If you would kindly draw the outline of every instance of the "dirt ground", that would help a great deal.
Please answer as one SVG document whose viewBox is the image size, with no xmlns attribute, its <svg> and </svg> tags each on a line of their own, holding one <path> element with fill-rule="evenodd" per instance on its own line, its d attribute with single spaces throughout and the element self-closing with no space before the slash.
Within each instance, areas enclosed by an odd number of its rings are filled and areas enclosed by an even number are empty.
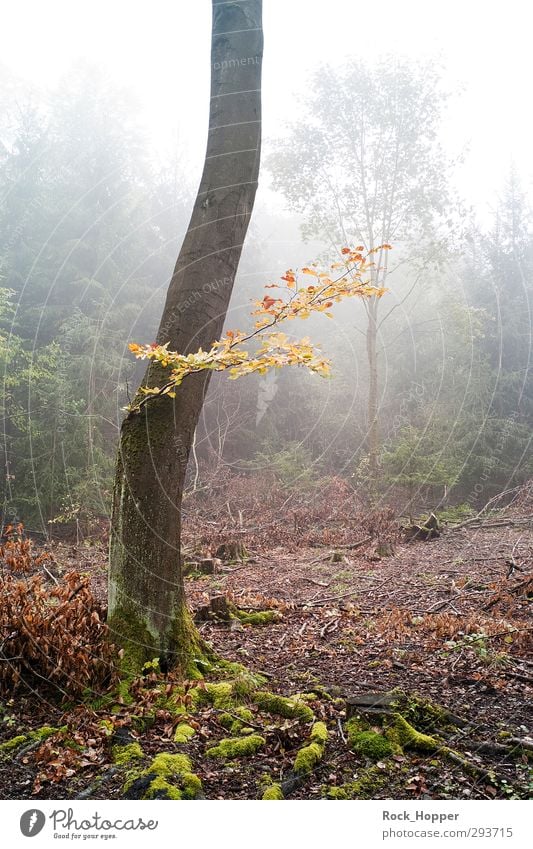
<svg viewBox="0 0 533 849">
<path fill-rule="evenodd" d="M 214 595 L 223 594 L 243 610 L 278 609 L 281 620 L 261 627 L 205 621 L 198 628 L 219 654 L 267 677 L 269 690 L 287 694 L 325 689 L 329 700 L 314 704 L 315 715 L 327 722 L 330 734 L 325 756 L 303 785 L 293 789 L 290 798 L 323 798 L 327 787 L 343 785 L 361 775 L 366 762 L 347 747 L 344 730 L 344 699 L 352 694 L 387 693 L 397 688 L 432 700 L 462 719 L 446 743 L 462 751 L 474 768 L 470 773 L 457 764 L 440 760 L 430 753 L 395 758 L 384 782 L 377 782 L 372 798 L 527 798 L 531 793 L 530 749 L 533 672 L 531 602 L 533 595 L 533 531 L 530 522 L 519 519 L 516 524 L 493 522 L 482 528 L 472 525 L 445 531 L 440 538 L 426 542 L 403 543 L 397 539 L 381 557 L 374 540 L 344 548 L 314 547 L 289 552 L 282 548 L 250 550 L 244 562 L 219 563 L 215 575 L 187 578 L 187 593 L 192 610 L 200 608 Z M 261 777 L 267 774 L 282 782 L 305 738 L 305 729 L 287 720 L 284 727 L 266 727 L 267 746 L 254 759 L 215 765 L 204 755 L 207 747 L 226 735 L 213 711 L 207 710 L 198 718 L 198 734 L 183 750 L 191 756 L 207 798 L 261 798 Z M 75 798 L 89 790 L 88 798 L 118 798 L 123 782 L 119 771 L 105 763 L 105 754 L 57 782 L 34 781 L 40 767 L 30 755 L 0 760 L 0 797 L 5 798 Z M 50 699 L 19 695 L 3 707 L 2 738 L 6 740 L 29 726 L 65 722 L 66 711 Z M 106 577 L 105 547 L 59 545 L 55 554 L 60 571 L 75 567 L 91 574 L 96 594 L 104 598 Z M 173 725 L 164 720 L 139 736 L 146 755 L 178 750 L 171 737 Z M 527 741 L 519 757 L 500 753 L 498 740 L 516 738 Z M 90 790 L 96 775 L 105 777 Z"/>
</svg>

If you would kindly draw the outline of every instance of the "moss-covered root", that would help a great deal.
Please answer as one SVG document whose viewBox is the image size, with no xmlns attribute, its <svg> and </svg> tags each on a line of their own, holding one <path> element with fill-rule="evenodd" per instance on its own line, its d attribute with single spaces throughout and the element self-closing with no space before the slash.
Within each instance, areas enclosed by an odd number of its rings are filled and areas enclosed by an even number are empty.
<svg viewBox="0 0 533 849">
<path fill-rule="evenodd" d="M 279 611 L 270 609 L 261 611 L 249 612 L 235 608 L 232 611 L 233 617 L 237 619 L 243 624 L 249 625 L 253 627 L 259 627 L 278 622 L 283 618 Z"/>
<path fill-rule="evenodd" d="M 390 756 L 394 753 L 395 747 L 393 743 L 380 733 L 370 730 L 365 730 L 358 719 L 354 717 L 346 723 L 346 728 L 349 747 L 356 753 L 375 761 L 381 760 Z"/>
<path fill-rule="evenodd" d="M 284 800 L 284 796 L 280 784 L 274 783 L 267 788 L 264 792 L 262 796 L 262 800 Z"/>
<path fill-rule="evenodd" d="M 278 715 L 286 718 L 299 719 L 305 722 L 312 722 L 314 718 L 313 710 L 302 700 L 297 697 L 288 698 L 265 691 L 256 691 L 253 695 L 253 699 L 261 710 L 267 713 Z"/>
<path fill-rule="evenodd" d="M 144 756 L 143 750 L 138 742 L 133 742 L 125 745 L 119 745 L 113 746 L 112 750 L 113 762 L 120 766 L 125 766 L 130 765 L 132 761 L 142 760 Z"/>
<path fill-rule="evenodd" d="M 431 752 L 437 750 L 441 745 L 437 739 L 433 737 L 418 731 L 400 714 L 396 712 L 393 719 L 393 724 L 387 729 L 386 734 L 389 740 L 403 748 L 411 749 L 423 752 Z"/>
<path fill-rule="evenodd" d="M 234 711 L 245 699 L 251 699 L 256 686 L 256 680 L 254 676 L 250 675 L 238 674 L 234 680 L 228 681 L 222 681 L 200 685 L 190 691 L 189 695 L 195 706 L 212 705 L 218 709 L 226 711 Z"/>
<path fill-rule="evenodd" d="M 0 756 L 7 755 L 26 744 L 31 744 L 38 743 L 59 732 L 62 729 L 46 725 L 23 734 L 17 735 L 0 744 Z"/>
<path fill-rule="evenodd" d="M 252 756 L 265 744 L 265 740 L 262 736 L 255 734 L 251 734 L 243 737 L 233 738 L 226 738 L 220 741 L 218 745 L 207 749 L 206 755 L 210 757 L 215 757 L 223 759 L 233 759 Z"/>
<path fill-rule="evenodd" d="M 323 787 L 323 792 L 326 799 L 333 800 L 342 800 L 371 799 L 376 798 L 376 792 L 389 784 L 391 776 L 390 765 L 394 762 L 390 761 L 386 761 L 384 770 L 383 764 L 370 766 L 359 773 L 357 780 L 338 786 Z"/>
<path fill-rule="evenodd" d="M 305 775 L 310 774 L 323 757 L 328 737 L 328 732 L 324 722 L 316 722 L 311 731 L 309 743 L 298 751 L 293 768 L 296 773 Z"/>
<path fill-rule="evenodd" d="M 162 799 L 171 800 L 196 799 L 202 797 L 202 785 L 200 779 L 192 772 L 191 761 L 187 756 L 180 754 L 168 754 L 162 753 L 155 757 L 145 771 L 132 774 L 124 786 L 124 797 L 130 799 Z"/>
<path fill-rule="evenodd" d="M 242 706 L 238 706 L 233 709 L 233 713 L 223 713 L 218 718 L 218 723 L 231 732 L 232 735 L 253 733 L 253 727 L 255 720 L 254 714 L 247 708 Z"/>
</svg>

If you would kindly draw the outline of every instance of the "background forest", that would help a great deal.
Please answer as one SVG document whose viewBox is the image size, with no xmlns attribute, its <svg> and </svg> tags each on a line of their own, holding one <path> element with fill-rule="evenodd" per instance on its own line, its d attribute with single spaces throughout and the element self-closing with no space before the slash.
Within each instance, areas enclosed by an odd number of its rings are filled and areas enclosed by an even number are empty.
<svg viewBox="0 0 533 849">
<path fill-rule="evenodd" d="M 432 507 L 457 507 L 465 513 L 487 502 L 491 496 L 531 478 L 533 469 L 529 444 L 533 421 L 533 388 L 528 373 L 531 344 L 531 300 L 533 289 L 533 220 L 526 191 L 512 162 L 490 217 L 480 223 L 454 189 L 454 165 L 441 145 L 440 126 L 448 101 L 435 66 L 380 59 L 371 66 L 354 62 L 316 73 L 301 114 L 279 139 L 266 139 L 268 202 L 258 204 L 237 280 L 227 327 L 246 329 L 252 302 L 289 267 L 338 259 L 342 246 L 393 244 L 388 261 L 377 258 L 375 273 L 388 290 L 375 314 L 366 302 L 342 304 L 331 321 L 310 319 L 308 335 L 322 343 L 334 366 L 331 380 L 289 370 L 235 383 L 215 374 L 196 437 L 187 498 L 216 497 L 240 510 L 239 493 L 274 482 L 289 505 L 326 491 L 332 479 L 340 480 L 376 505 L 391 504 L 405 514 Z M 142 375 L 126 348 L 129 341 L 150 342 L 155 334 L 167 285 L 190 212 L 194 182 L 178 146 L 171 157 L 156 156 L 138 120 L 134 98 L 91 65 L 76 64 L 54 90 L 32 88 L 5 69 L 0 72 L 2 99 L 0 131 L 0 354 L 2 365 L 2 499 L 4 520 L 18 519 L 34 531 L 58 533 L 64 524 L 85 533 L 108 516 L 117 437 L 122 411 Z"/>
</svg>

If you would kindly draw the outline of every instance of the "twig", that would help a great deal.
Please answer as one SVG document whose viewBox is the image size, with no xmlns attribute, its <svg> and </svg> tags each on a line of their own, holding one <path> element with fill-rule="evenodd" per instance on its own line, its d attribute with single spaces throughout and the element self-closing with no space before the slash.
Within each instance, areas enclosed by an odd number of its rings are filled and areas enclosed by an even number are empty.
<svg viewBox="0 0 533 849">
<path fill-rule="evenodd" d="M 243 722 L 242 718 L 235 714 L 234 714 L 229 710 L 218 708 L 211 708 L 217 713 L 231 716 L 233 719 L 238 721 Z M 246 725 L 253 727 L 257 729 L 261 729 L 264 727 L 251 721 L 246 720 Z"/>
<path fill-rule="evenodd" d="M 519 746 L 533 752 L 533 738 L 521 738 L 511 737 L 507 739 L 507 743 L 514 745 Z"/>
<path fill-rule="evenodd" d="M 326 623 L 320 631 L 320 638 L 324 638 L 327 633 L 335 631 L 338 628 L 339 618 L 334 619 Z"/>
<path fill-rule="evenodd" d="M 491 505 L 499 500 L 504 496 L 517 491 L 522 488 L 522 485 L 506 490 L 492 497 L 480 510 L 475 517 L 465 520 L 449 529 L 450 531 L 456 530 L 469 525 L 477 521 L 480 521 L 482 516 Z"/>
<path fill-rule="evenodd" d="M 41 564 L 44 571 L 55 584 L 59 586 L 59 582 L 55 576 L 50 572 L 44 564 Z"/>
<path fill-rule="evenodd" d="M 354 550 L 361 547 L 367 543 L 372 541 L 372 536 L 367 537 L 362 540 L 355 543 L 339 546 L 339 549 L 343 549 Z"/>
<path fill-rule="evenodd" d="M 496 638 L 500 636 L 509 636 L 517 633 L 533 631 L 533 627 L 527 627 L 525 628 L 514 628 L 510 630 L 502 631 L 493 634 L 487 635 L 470 635 L 470 639 L 475 640 L 483 640 L 492 639 Z"/>
<path fill-rule="evenodd" d="M 491 522 L 485 521 L 481 518 L 477 517 L 472 518 L 452 527 L 447 529 L 447 532 L 450 533 L 468 526 L 471 526 L 478 522 L 478 528 L 489 528 L 510 527 L 528 524 L 533 520 L 533 515 L 528 516 L 496 520 Z"/>
<path fill-rule="evenodd" d="M 437 602 L 429 607 L 423 612 L 427 613 L 436 612 L 448 605 L 452 605 L 454 598 L 449 598 L 451 599 L 446 599 L 442 601 Z"/>
<path fill-rule="evenodd" d="M 529 684 L 533 686 L 533 677 L 527 675 L 503 670 L 503 674 L 509 677 L 511 677 Z"/>
<path fill-rule="evenodd" d="M 390 581 L 389 577 L 379 584 L 377 586 L 366 589 L 362 589 L 352 590 L 338 595 L 301 603 L 299 606 L 305 606 L 310 607 L 319 606 L 330 601 L 334 601 L 358 594 L 364 594 L 373 592 Z"/>
</svg>

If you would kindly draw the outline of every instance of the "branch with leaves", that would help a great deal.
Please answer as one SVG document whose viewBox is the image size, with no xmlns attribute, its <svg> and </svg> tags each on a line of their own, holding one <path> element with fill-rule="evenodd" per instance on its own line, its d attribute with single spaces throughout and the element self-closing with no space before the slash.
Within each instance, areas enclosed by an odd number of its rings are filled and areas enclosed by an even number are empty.
<svg viewBox="0 0 533 849">
<path fill-rule="evenodd" d="M 331 307 L 345 298 L 357 297 L 364 298 L 380 297 L 388 290 L 370 284 L 363 276 L 374 264 L 370 257 L 381 250 L 390 250 L 390 245 L 382 245 L 363 255 L 363 247 L 341 248 L 343 259 L 330 265 L 328 272 L 319 270 L 316 263 L 301 269 L 301 274 L 315 278 L 315 283 L 299 287 L 299 274 L 290 268 L 281 278 L 283 283 L 268 284 L 265 288 L 279 290 L 277 296 L 268 294 L 260 301 L 255 302 L 256 309 L 252 313 L 256 318 L 254 330 L 247 332 L 229 330 L 221 341 L 214 341 L 208 352 L 201 349 L 191 354 L 182 354 L 168 350 L 168 343 L 143 345 L 132 343 L 128 347 L 136 357 L 158 363 L 165 369 L 170 369 L 168 380 L 161 386 L 141 386 L 139 392 L 142 397 L 127 408 L 131 412 L 136 412 L 151 399 L 166 395 L 174 399 L 178 387 L 187 376 L 206 370 L 228 371 L 231 380 L 252 373 L 266 374 L 270 369 L 297 365 L 323 376 L 329 376 L 331 363 L 307 337 L 295 341 L 278 329 L 281 324 L 294 319 L 306 319 L 313 313 L 323 313 L 332 319 Z M 254 340 L 260 343 L 253 352 L 246 346 Z M 343 272 L 333 280 L 331 273 L 339 269 Z"/>
</svg>

